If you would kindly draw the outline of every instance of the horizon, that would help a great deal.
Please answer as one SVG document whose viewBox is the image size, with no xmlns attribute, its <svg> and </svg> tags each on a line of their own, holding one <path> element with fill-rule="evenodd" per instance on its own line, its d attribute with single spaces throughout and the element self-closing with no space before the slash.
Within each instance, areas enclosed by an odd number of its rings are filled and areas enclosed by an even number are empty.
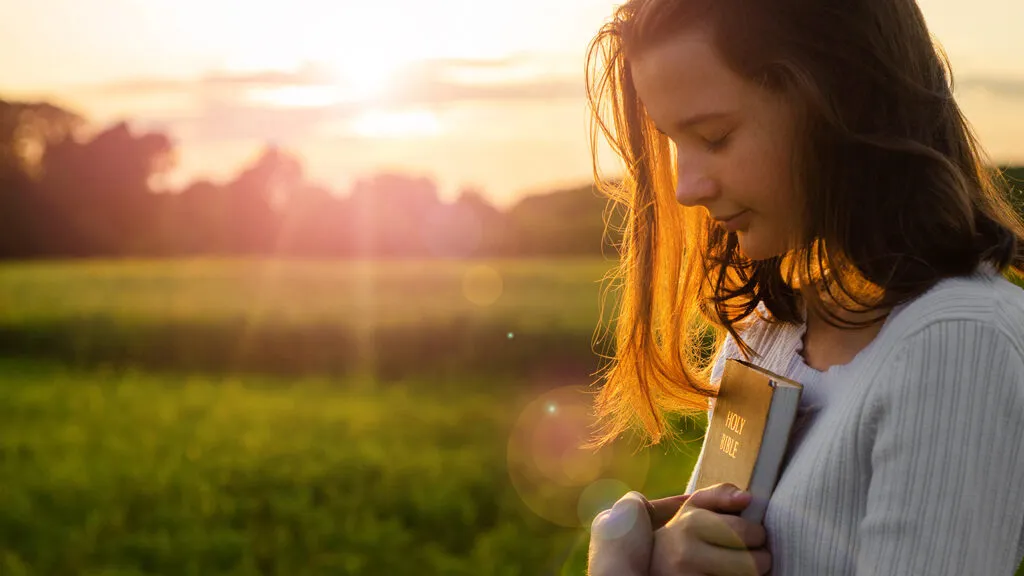
<svg viewBox="0 0 1024 576">
<path fill-rule="evenodd" d="M 497 207 L 505 207 L 528 195 L 592 183 L 583 73 L 586 44 L 618 3 L 604 0 L 566 0 L 554 8 L 545 0 L 501 4 L 454 0 L 429 5 L 409 0 L 381 0 L 366 4 L 297 0 L 286 8 L 280 0 L 250 3 L 242 14 L 224 1 L 97 0 L 88 7 L 70 0 L 41 0 L 12 8 L 15 15 L 0 24 L 11 57 L 0 63 L 0 98 L 47 100 L 81 114 L 98 130 L 124 118 L 137 131 L 165 131 L 176 144 L 177 167 L 168 180 L 174 188 L 202 178 L 219 181 L 235 174 L 270 142 L 301 157 L 309 181 L 343 192 L 357 179 L 387 170 L 428 177 L 437 183 L 442 199 L 452 200 L 463 187 L 477 188 Z M 1015 22 L 1024 21 L 1024 4 L 1003 0 L 980 0 L 967 6 L 948 0 L 919 0 L 932 32 L 951 58 L 958 101 L 995 164 L 1024 164 L 1024 61 L 1014 43 Z"/>
</svg>

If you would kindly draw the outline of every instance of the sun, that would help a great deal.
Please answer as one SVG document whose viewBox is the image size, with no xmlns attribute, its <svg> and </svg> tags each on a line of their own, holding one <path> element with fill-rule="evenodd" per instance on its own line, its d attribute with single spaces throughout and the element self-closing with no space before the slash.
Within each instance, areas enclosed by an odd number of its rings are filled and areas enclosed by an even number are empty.
<svg viewBox="0 0 1024 576">
<path fill-rule="evenodd" d="M 412 60 L 409 52 L 400 46 L 382 47 L 378 45 L 368 49 L 369 54 L 350 54 L 343 58 L 339 58 L 330 64 L 338 86 L 349 101 L 372 103 L 386 97 L 393 86 L 401 69 L 411 64 Z"/>
</svg>

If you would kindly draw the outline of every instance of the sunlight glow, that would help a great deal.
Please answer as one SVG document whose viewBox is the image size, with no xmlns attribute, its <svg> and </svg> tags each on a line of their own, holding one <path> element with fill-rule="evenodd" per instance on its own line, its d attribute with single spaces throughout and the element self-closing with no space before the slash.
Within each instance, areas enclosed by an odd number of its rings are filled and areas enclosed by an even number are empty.
<svg viewBox="0 0 1024 576">
<path fill-rule="evenodd" d="M 419 24 L 406 18 L 394 23 L 386 6 L 378 6 L 368 3 L 356 12 L 363 12 L 362 17 L 355 17 L 362 25 L 348 27 L 342 40 L 333 32 L 326 37 L 333 40 L 334 46 L 326 52 L 317 54 L 332 71 L 348 101 L 374 103 L 387 96 L 400 71 L 423 56 L 424 47 L 420 41 Z"/>
<path fill-rule="evenodd" d="M 248 99 L 256 103 L 266 104 L 283 107 L 316 107 L 327 106 L 338 103 L 342 98 L 337 86 L 282 86 L 280 87 L 250 89 L 247 94 Z"/>
<path fill-rule="evenodd" d="M 390 111 L 377 109 L 365 112 L 354 119 L 351 125 L 352 132 L 358 136 L 374 138 L 430 137 L 439 136 L 442 132 L 442 126 L 436 115 L 430 111 L 424 110 Z"/>
<path fill-rule="evenodd" d="M 396 52 L 391 54 L 378 54 L 373 58 L 364 60 L 356 58 L 335 64 L 340 87 L 344 92 L 347 100 L 359 102 L 372 102 L 386 96 L 398 69 L 406 63 Z"/>
</svg>

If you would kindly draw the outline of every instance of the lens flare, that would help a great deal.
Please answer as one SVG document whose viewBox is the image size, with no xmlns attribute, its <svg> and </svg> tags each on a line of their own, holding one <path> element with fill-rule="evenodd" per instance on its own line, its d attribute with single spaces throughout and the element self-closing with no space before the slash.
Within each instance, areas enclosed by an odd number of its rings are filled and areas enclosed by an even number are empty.
<svg viewBox="0 0 1024 576">
<path fill-rule="evenodd" d="M 560 526 L 577 527 L 588 525 L 601 506 L 608 507 L 619 497 L 629 491 L 642 489 L 649 467 L 649 457 L 646 451 L 639 450 L 635 442 L 620 440 L 598 450 L 582 449 L 582 445 L 588 441 L 593 433 L 592 396 L 585 386 L 574 385 L 555 388 L 545 392 L 528 404 L 519 416 L 510 436 L 507 455 L 508 471 L 513 485 L 525 505 L 538 516 Z"/>
<path fill-rule="evenodd" d="M 581 524 L 587 525 L 591 524 L 593 520 L 601 511 L 609 509 L 617 500 L 630 491 L 630 487 L 618 479 L 600 479 L 588 485 L 581 493 L 578 504 L 578 513 Z M 631 528 L 636 519 L 635 517 L 629 517 L 622 521 L 618 522 L 610 527 L 611 532 L 606 535 L 612 538 L 620 536 Z"/>
<path fill-rule="evenodd" d="M 463 278 L 463 288 L 464 296 L 471 302 L 479 306 L 489 306 L 495 303 L 501 296 L 503 292 L 503 279 L 498 271 L 488 265 L 475 265 L 466 272 Z"/>
</svg>

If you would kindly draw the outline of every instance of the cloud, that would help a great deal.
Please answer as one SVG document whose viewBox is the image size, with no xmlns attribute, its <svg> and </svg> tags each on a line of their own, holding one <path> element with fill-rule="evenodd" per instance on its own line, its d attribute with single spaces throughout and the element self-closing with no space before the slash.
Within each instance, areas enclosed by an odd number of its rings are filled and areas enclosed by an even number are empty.
<svg viewBox="0 0 1024 576">
<path fill-rule="evenodd" d="M 437 108 L 469 102 L 513 102 L 582 99 L 585 94 L 581 79 L 545 70 L 545 61 L 534 56 L 521 55 L 502 59 L 438 59 L 414 62 L 398 72 L 394 83 L 380 96 L 368 101 L 346 100 L 344 88 L 322 66 L 310 65 L 291 71 L 265 71 L 235 74 L 211 73 L 196 79 L 135 79 L 91 87 L 92 97 L 122 100 L 130 107 L 130 102 L 156 98 L 161 101 L 174 102 L 174 107 L 140 108 L 130 114 L 139 125 L 167 131 L 189 142 L 214 142 L 248 140 L 271 141 L 284 144 L 330 133 L 335 137 L 342 126 L 368 110 L 393 109 Z M 286 99 L 276 101 L 257 97 L 278 89 L 316 90 L 321 87 L 339 98 L 293 105 Z"/>
<path fill-rule="evenodd" d="M 286 144 L 298 142 L 320 133 L 324 128 L 341 118 L 351 117 L 354 113 L 351 107 L 343 105 L 293 108 L 285 107 L 241 105 L 219 101 L 210 101 L 205 104 L 192 119 L 177 123 L 177 128 L 188 135 L 189 140 L 207 142 L 241 140 L 258 140 Z"/>
<path fill-rule="evenodd" d="M 424 60 L 411 63 L 397 72 L 393 84 L 378 102 L 406 105 L 432 105 L 474 100 L 521 100 L 583 98 L 582 78 L 563 74 L 544 72 L 541 59 L 529 54 L 501 59 L 475 59 L 461 58 Z M 310 64 L 295 71 L 266 71 L 234 74 L 221 72 L 208 74 L 196 79 L 148 78 L 120 81 L 86 88 L 86 92 L 96 95 L 116 96 L 191 95 L 215 93 L 229 99 L 243 100 L 247 92 L 254 89 L 323 86 L 336 86 L 344 93 L 344 82 L 322 65 Z"/>
<path fill-rule="evenodd" d="M 253 97 L 260 91 L 327 88 L 343 97 L 344 90 L 324 67 L 312 64 L 290 71 L 273 70 L 234 74 L 221 72 L 207 74 L 197 79 L 139 79 L 94 87 L 99 93 L 129 101 L 138 98 L 173 96 L 179 107 L 164 112 L 141 109 L 133 115 L 141 124 L 166 130 L 190 142 L 215 142 L 248 140 L 271 141 L 283 144 L 320 136 L 340 137 L 345 125 L 368 110 L 439 109 L 468 102 L 510 103 L 582 100 L 585 94 L 582 77 L 550 68 L 546 60 L 535 55 L 524 54 L 500 59 L 455 58 L 427 60 L 411 63 L 396 74 L 395 81 L 383 95 L 368 102 L 328 100 L 297 105 Z M 972 94 L 983 91 L 1013 101 L 1024 100 L 1024 78 L 973 75 L 957 78 L 955 86 L 959 94 Z"/>
<path fill-rule="evenodd" d="M 994 95 L 1014 99 L 1024 99 L 1024 77 L 967 76 L 962 79 L 955 79 L 954 86 L 955 91 L 984 91 Z"/>
<path fill-rule="evenodd" d="M 518 56 L 511 56 L 503 58 L 480 59 L 468 58 L 440 58 L 421 61 L 426 65 L 441 69 L 465 68 L 476 69 L 495 69 L 510 68 L 520 64 L 525 61 L 534 59 L 526 54 Z"/>
<path fill-rule="evenodd" d="M 569 74 L 563 71 L 551 71 L 551 61 L 532 55 L 525 54 L 499 60 L 480 61 L 464 60 L 431 60 L 414 63 L 403 70 L 397 83 L 392 87 L 388 99 L 398 103 L 435 105 L 466 101 L 497 100 L 519 101 L 536 100 L 580 99 L 585 96 L 582 75 Z"/>
<path fill-rule="evenodd" d="M 380 99 L 381 104 L 393 106 L 439 106 L 456 104 L 461 102 L 500 101 L 518 102 L 527 101 L 547 101 L 569 99 L 580 99 L 584 97 L 583 89 L 574 82 L 555 79 L 502 85 L 463 85 L 441 82 L 420 83 L 408 88 L 402 89 Z"/>
<path fill-rule="evenodd" d="M 443 105 L 471 101 L 520 101 L 582 99 L 585 95 L 582 79 L 562 76 L 540 76 L 493 81 L 468 81 L 452 78 L 455 67 L 424 65 L 409 69 L 383 99 L 387 103 L 398 105 Z"/>
<path fill-rule="evenodd" d="M 144 78 L 123 80 L 89 87 L 84 90 L 92 94 L 114 96 L 136 96 L 189 93 L 194 93 L 199 90 L 241 90 L 260 87 L 309 86 L 321 85 L 332 81 L 331 74 L 319 67 L 310 65 L 294 71 L 271 70 L 245 73 L 232 73 L 220 72 L 210 73 L 195 79 L 165 78 Z"/>
</svg>

